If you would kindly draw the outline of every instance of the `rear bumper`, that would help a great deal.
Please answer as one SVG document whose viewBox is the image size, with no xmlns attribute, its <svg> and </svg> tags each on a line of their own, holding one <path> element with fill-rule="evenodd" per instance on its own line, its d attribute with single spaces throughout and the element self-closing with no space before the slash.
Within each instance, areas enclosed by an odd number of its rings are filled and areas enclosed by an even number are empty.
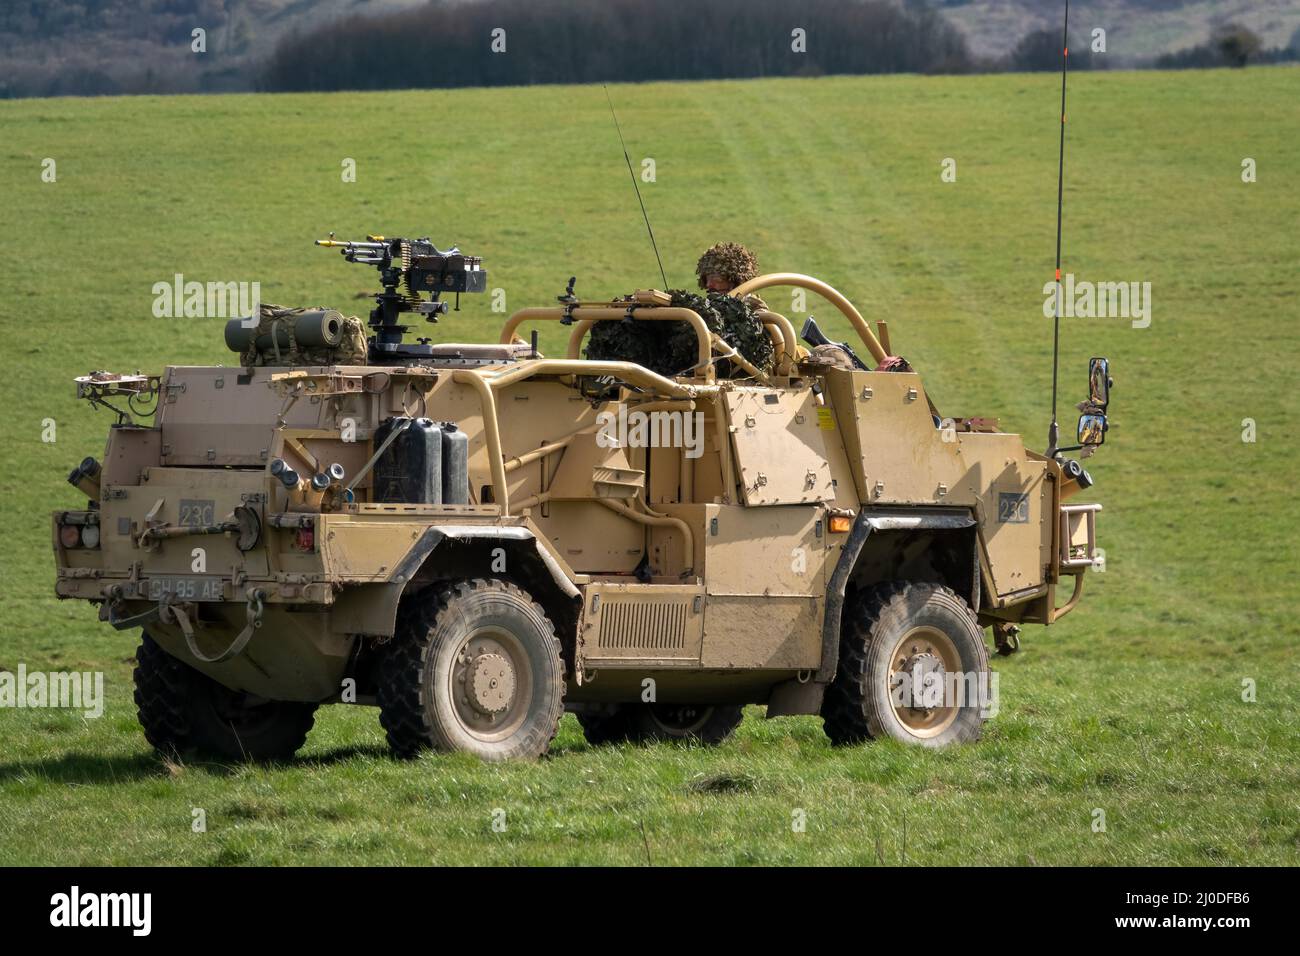
<svg viewBox="0 0 1300 956">
<path fill-rule="evenodd" d="M 97 601 L 113 600 L 157 604 L 157 599 L 151 596 L 151 576 L 147 574 L 135 578 L 125 572 L 110 572 L 89 568 L 59 568 L 54 592 L 58 598 Z M 274 578 L 241 577 L 237 584 L 231 575 L 193 575 L 197 577 L 220 578 L 222 601 L 204 602 L 215 605 L 244 606 L 249 589 L 261 589 L 269 602 L 279 604 L 328 606 L 334 602 L 336 591 L 330 583 L 300 575 L 301 580 L 287 581 L 282 576 Z M 178 576 L 168 573 L 167 577 Z"/>
</svg>

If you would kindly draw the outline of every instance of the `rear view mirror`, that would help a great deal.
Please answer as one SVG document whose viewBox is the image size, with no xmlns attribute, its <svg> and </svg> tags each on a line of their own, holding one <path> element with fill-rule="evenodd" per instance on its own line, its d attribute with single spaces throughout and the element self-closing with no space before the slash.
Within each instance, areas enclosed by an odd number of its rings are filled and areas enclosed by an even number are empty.
<svg viewBox="0 0 1300 956">
<path fill-rule="evenodd" d="M 1108 404 L 1109 388 L 1112 383 L 1109 374 L 1109 364 L 1107 358 L 1095 357 L 1090 359 L 1089 366 L 1089 403 L 1104 412 Z"/>
<path fill-rule="evenodd" d="M 1085 413 L 1078 418 L 1077 439 L 1080 445 L 1086 447 L 1094 447 L 1104 444 L 1104 437 L 1108 428 L 1107 417 L 1103 414 Z"/>
</svg>

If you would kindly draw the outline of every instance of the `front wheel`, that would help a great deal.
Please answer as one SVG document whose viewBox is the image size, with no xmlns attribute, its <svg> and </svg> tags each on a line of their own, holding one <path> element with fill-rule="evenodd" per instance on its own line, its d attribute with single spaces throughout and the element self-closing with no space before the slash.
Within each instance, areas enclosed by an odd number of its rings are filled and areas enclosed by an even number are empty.
<svg viewBox="0 0 1300 956">
<path fill-rule="evenodd" d="M 542 608 L 524 591 L 507 581 L 475 579 L 441 586 L 429 597 L 422 597 L 401 617 L 398 632 L 381 657 L 378 696 L 380 719 L 391 748 L 400 756 L 413 756 L 424 749 L 470 752 L 488 761 L 542 756 L 548 749 L 563 711 L 564 667 L 554 629 Z"/>
<path fill-rule="evenodd" d="M 967 604 L 950 589 L 937 584 L 892 582 L 859 594 L 846 606 L 837 674 L 825 694 L 822 710 L 825 732 L 836 745 L 883 737 L 928 747 L 978 740 L 990 703 L 991 684 L 987 653 L 976 617 Z"/>
</svg>

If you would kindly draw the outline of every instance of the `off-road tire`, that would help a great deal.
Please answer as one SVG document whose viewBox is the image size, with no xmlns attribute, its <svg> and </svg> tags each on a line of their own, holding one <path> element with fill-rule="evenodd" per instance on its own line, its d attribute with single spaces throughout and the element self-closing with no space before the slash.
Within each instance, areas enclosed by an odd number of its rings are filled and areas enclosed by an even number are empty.
<svg viewBox="0 0 1300 956">
<path fill-rule="evenodd" d="M 302 747 L 313 724 L 317 704 L 285 701 L 263 701 L 250 704 L 251 697 L 229 689 L 164 651 L 147 633 L 143 633 L 134 674 L 134 697 L 145 738 L 160 754 L 170 757 L 191 755 L 239 761 L 269 761 L 289 759 Z"/>
<path fill-rule="evenodd" d="M 538 758 L 547 752 L 562 716 L 565 687 L 561 648 L 551 621 L 528 593 L 513 584 L 499 580 L 472 579 L 437 586 L 430 595 L 420 597 L 399 616 L 396 636 L 384 649 L 379 665 L 378 702 L 381 722 L 392 750 L 401 757 L 412 757 L 427 749 L 470 752 L 488 761 Z M 499 645 L 510 666 L 510 701 L 503 706 L 501 730 L 470 725 L 489 718 L 472 711 L 469 690 L 456 699 L 452 686 L 467 687 L 482 673 L 479 663 L 490 656 L 473 652 Z"/>
<path fill-rule="evenodd" d="M 930 748 L 977 740 L 983 728 L 982 701 L 968 699 L 956 708 L 948 726 L 919 732 L 909 728 L 895 708 L 890 692 L 890 663 L 903 638 L 918 628 L 932 629 L 947 637 L 960 664 L 962 674 L 988 674 L 988 656 L 980 627 L 968 604 L 949 588 L 931 583 L 890 582 L 858 594 L 845 608 L 837 673 L 825 694 L 821 711 L 825 733 L 835 745 L 886 737 Z"/>
<path fill-rule="evenodd" d="M 578 719 L 588 743 L 595 746 L 628 741 L 639 743 L 670 741 L 694 743 L 715 747 L 728 739 L 743 719 L 743 708 L 739 706 L 719 705 L 684 705 L 635 703 L 618 705 L 612 710 L 579 714 Z M 691 709 L 691 714 L 679 713 L 684 709 Z"/>
<path fill-rule="evenodd" d="M 629 741 L 631 731 L 629 725 L 627 708 L 622 705 L 616 705 L 604 710 L 579 712 L 575 715 L 582 729 L 586 742 L 593 747 L 616 744 Z"/>
</svg>

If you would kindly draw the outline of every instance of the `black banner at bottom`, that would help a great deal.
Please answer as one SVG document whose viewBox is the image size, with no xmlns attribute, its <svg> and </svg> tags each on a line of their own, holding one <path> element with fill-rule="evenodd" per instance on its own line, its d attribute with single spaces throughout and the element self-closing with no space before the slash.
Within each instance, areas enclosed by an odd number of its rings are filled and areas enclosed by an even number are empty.
<svg viewBox="0 0 1300 956">
<path fill-rule="evenodd" d="M 1100 937 L 1185 943 L 1194 938 L 1232 945 L 1260 930 L 1283 931 L 1289 922 L 1282 913 L 1291 871 L 1266 869 L 929 869 L 905 867 L 889 869 L 620 870 L 512 869 L 12 869 L 0 871 L 0 905 L 9 942 L 31 935 L 78 936 L 80 942 L 174 941 L 343 944 L 353 940 L 371 943 L 420 928 L 489 932 L 492 937 L 534 936 L 554 919 L 608 939 L 650 939 L 689 918 L 692 946 L 718 939 L 730 947 L 752 936 L 770 942 L 770 933 L 805 926 L 819 934 L 868 931 L 874 940 L 895 936 L 908 947 L 928 938 L 987 944 L 1026 937 L 1083 941 Z"/>
</svg>

